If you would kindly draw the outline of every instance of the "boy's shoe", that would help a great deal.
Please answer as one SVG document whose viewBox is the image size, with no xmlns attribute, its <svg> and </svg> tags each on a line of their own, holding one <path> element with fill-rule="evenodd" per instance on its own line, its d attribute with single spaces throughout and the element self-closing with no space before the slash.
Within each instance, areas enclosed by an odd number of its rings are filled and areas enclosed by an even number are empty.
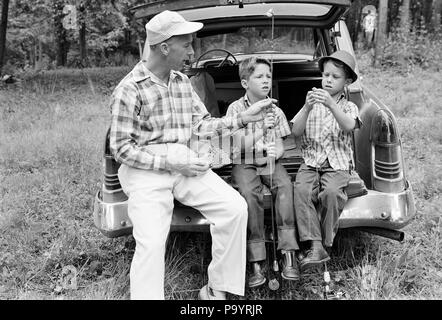
<svg viewBox="0 0 442 320">
<path fill-rule="evenodd" d="M 283 268 L 281 274 L 282 278 L 287 279 L 285 280 L 297 281 L 300 279 L 297 261 L 294 250 L 288 250 L 283 253 L 283 259 L 282 264 Z"/>
<path fill-rule="evenodd" d="M 301 271 L 321 264 L 330 260 L 330 257 L 327 252 L 322 245 L 321 241 L 312 241 L 312 245 L 311 249 L 307 251 L 307 255 L 305 257 L 300 263 L 300 265 Z"/>
<path fill-rule="evenodd" d="M 266 278 L 263 273 L 263 271 L 261 267 L 259 262 L 252 262 L 251 264 L 252 268 L 252 272 L 248 279 L 248 285 L 250 288 L 257 287 L 265 283 L 266 282 Z"/>
<path fill-rule="evenodd" d="M 222 291 L 214 290 L 207 285 L 206 285 L 200 289 L 199 294 L 198 296 L 199 300 L 226 300 L 226 293 Z"/>
</svg>

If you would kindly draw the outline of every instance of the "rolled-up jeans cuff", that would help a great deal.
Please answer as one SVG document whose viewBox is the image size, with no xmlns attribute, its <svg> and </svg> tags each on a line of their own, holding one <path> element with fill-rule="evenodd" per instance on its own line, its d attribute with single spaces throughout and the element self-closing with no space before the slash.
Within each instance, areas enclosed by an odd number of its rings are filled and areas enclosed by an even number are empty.
<svg viewBox="0 0 442 320">
<path fill-rule="evenodd" d="M 294 226 L 293 228 L 278 228 L 278 249 L 281 250 L 298 250 L 299 246 L 296 239 L 296 234 Z"/>
<path fill-rule="evenodd" d="M 255 240 L 253 241 L 248 241 L 247 244 L 247 259 L 250 263 L 251 262 L 261 261 L 266 259 L 266 251 L 265 244 L 264 240 Z"/>
</svg>

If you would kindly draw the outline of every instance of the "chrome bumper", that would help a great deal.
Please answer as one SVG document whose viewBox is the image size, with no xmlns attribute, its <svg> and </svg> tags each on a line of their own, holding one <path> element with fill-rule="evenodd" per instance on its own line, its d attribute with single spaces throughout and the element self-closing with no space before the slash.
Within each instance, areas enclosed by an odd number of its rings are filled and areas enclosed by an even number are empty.
<svg viewBox="0 0 442 320">
<path fill-rule="evenodd" d="M 348 200 L 342 213 L 339 220 L 339 228 L 364 227 L 376 227 L 394 230 L 398 230 L 407 225 L 415 214 L 415 209 L 412 191 L 410 187 L 401 193 L 385 193 L 368 190 L 368 194 L 354 198 Z M 127 201 L 112 203 L 104 203 L 100 197 L 100 192 L 97 191 L 94 202 L 94 224 L 104 235 L 111 238 L 129 234 L 132 232 L 132 225 L 127 213 Z M 192 208 L 176 204 L 174 208 L 174 212 L 171 225 L 171 231 L 185 231 L 192 232 L 209 231 L 209 223 L 198 211 Z"/>
<path fill-rule="evenodd" d="M 406 190 L 400 193 L 389 193 L 379 192 L 371 190 L 365 195 L 354 198 L 348 200 L 339 219 L 339 228 L 362 227 L 376 227 L 397 230 L 402 228 L 409 223 L 412 218 L 416 213 L 413 194 L 410 186 Z"/>
</svg>

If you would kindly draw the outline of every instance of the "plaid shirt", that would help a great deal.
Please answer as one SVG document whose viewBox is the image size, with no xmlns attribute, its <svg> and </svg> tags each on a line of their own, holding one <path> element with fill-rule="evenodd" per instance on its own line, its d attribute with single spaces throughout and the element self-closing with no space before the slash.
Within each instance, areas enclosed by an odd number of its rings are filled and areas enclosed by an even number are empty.
<svg viewBox="0 0 442 320">
<path fill-rule="evenodd" d="M 305 130 L 301 138 L 301 149 L 304 160 L 306 164 L 312 167 L 319 168 L 328 159 L 331 167 L 335 170 L 350 170 L 350 165 L 353 161 L 352 138 L 352 133 L 341 130 L 338 123 L 330 110 L 321 104 L 317 103 L 313 107 L 308 116 Z M 360 124 L 358 109 L 354 103 L 346 100 L 344 95 L 341 95 L 337 102 L 337 106 L 344 112 L 352 117 Z"/>
<path fill-rule="evenodd" d="M 291 131 L 285 115 L 280 108 L 276 107 L 275 110 L 275 138 L 282 138 L 287 136 L 291 134 Z M 235 101 L 230 104 L 226 113 L 227 116 L 232 116 L 244 111 L 251 106 L 246 93 L 243 97 Z M 256 122 L 248 123 L 241 131 L 244 136 L 255 135 L 258 130 L 263 130 L 264 120 Z M 264 147 L 267 143 L 268 136 L 264 135 L 258 140 L 255 139 L 254 147 L 255 151 L 262 152 Z M 240 152 L 237 146 L 234 146 L 233 151 L 233 157 L 237 156 Z"/>
<path fill-rule="evenodd" d="M 189 145 L 191 135 L 204 136 L 221 135 L 227 131 L 232 132 L 243 126 L 240 116 L 220 118 L 212 118 L 194 90 L 188 77 L 178 71 L 171 71 L 168 84 L 165 83 L 148 70 L 141 60 L 128 75 L 121 81 L 112 94 L 110 106 L 111 110 L 110 149 L 116 160 L 127 165 L 141 169 L 151 169 L 160 170 L 165 169 L 166 155 L 156 154 L 149 151 L 145 146 L 153 144 L 177 143 Z"/>
</svg>

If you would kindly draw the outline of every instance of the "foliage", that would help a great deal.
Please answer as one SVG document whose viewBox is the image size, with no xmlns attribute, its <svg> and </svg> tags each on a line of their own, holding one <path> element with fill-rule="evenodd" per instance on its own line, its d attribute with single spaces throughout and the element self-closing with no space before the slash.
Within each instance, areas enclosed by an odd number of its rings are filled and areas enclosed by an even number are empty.
<svg viewBox="0 0 442 320">
<path fill-rule="evenodd" d="M 131 34 L 143 33 L 142 27 L 132 21 L 128 9 L 134 5 L 140 3 L 140 0 L 119 0 L 109 1 L 101 0 L 97 1 L 85 0 L 60 0 L 56 2 L 49 0 L 39 0 L 33 1 L 32 6 L 29 1 L 19 0 L 11 0 L 9 14 L 7 36 L 7 47 L 5 72 L 10 72 L 14 69 L 27 70 L 34 68 L 46 70 L 54 68 L 57 54 L 57 48 L 56 44 L 62 36 L 61 31 L 65 34 L 67 45 L 67 66 L 77 67 L 81 66 L 79 48 L 79 30 L 68 30 L 57 28 L 55 23 L 64 17 L 63 8 L 65 4 L 73 4 L 77 6 L 78 26 L 84 21 L 86 26 L 86 35 L 89 64 L 93 66 L 119 65 L 132 63 L 134 59 L 128 58 L 123 56 L 138 56 L 138 46 Z M 86 10 L 79 11 L 81 3 Z M 39 53 L 39 43 L 41 47 L 42 54 Z M 36 63 L 40 55 L 42 59 Z"/>
<path fill-rule="evenodd" d="M 66 66 L 71 67 L 131 65 L 138 57 L 138 46 L 136 42 L 139 36 L 143 41 L 145 32 L 142 24 L 133 20 L 128 8 L 145 2 L 145 0 L 59 0 L 55 2 L 51 0 L 36 0 L 31 2 L 24 0 L 11 0 L 8 21 L 6 63 L 3 71 L 7 73 L 13 73 L 17 70 L 28 70 L 32 68 L 46 70 L 56 68 L 55 61 L 60 50 L 66 51 Z M 421 0 L 411 0 L 410 13 L 412 27 L 416 30 L 423 30 L 423 24 L 430 34 L 425 35 L 421 32 L 416 32 L 416 37 L 406 38 L 409 45 L 404 51 L 410 48 L 417 52 L 418 48 L 431 46 L 430 50 L 436 51 L 438 46 L 433 46 L 431 35 L 436 33 L 431 22 L 431 4 L 435 1 Z M 78 25 L 85 21 L 86 33 L 87 62 L 80 58 L 79 30 L 64 30 L 67 45 L 58 47 L 61 29 L 56 27 L 56 17 L 61 19 L 64 15 L 62 11 L 64 4 L 76 5 L 78 12 Z M 356 42 L 358 34 L 361 32 L 360 23 L 362 7 L 369 4 L 377 6 L 378 0 L 355 0 L 347 15 L 347 22 L 352 38 Z M 389 30 L 391 38 L 398 38 L 397 43 L 402 44 L 393 30 L 398 24 L 401 1 L 389 1 Z M 406 58 L 414 64 L 420 64 L 425 67 L 425 62 L 419 62 L 422 57 L 417 57 Z M 387 48 L 386 64 L 394 64 L 388 60 L 392 57 Z M 59 9 L 53 10 L 55 3 L 60 5 Z M 84 10 L 80 11 L 81 6 Z"/>
<path fill-rule="evenodd" d="M 381 59 L 381 64 L 386 67 L 392 67 L 410 72 L 417 67 L 439 71 L 442 65 L 442 37 L 440 32 L 431 33 L 424 27 L 415 28 L 408 30 L 409 28 L 400 27 L 395 29 L 390 33 L 389 38 L 385 45 Z"/>
</svg>

